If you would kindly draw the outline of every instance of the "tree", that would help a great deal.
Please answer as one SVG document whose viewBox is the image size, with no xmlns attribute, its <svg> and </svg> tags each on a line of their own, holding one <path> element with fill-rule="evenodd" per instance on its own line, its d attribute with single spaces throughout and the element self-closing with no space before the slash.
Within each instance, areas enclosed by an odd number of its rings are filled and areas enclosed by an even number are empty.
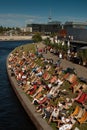
<svg viewBox="0 0 87 130">
<path fill-rule="evenodd" d="M 44 41 L 44 42 L 46 45 L 50 45 L 51 43 L 51 41 L 49 37 L 47 37 Z"/>
<path fill-rule="evenodd" d="M 41 34 L 40 33 L 36 33 L 36 34 L 32 36 L 32 40 L 35 42 L 41 42 L 42 40 Z"/>
<path fill-rule="evenodd" d="M 82 60 L 84 66 L 87 65 L 87 49 L 83 49 L 83 50 L 78 51 L 78 55 Z"/>
</svg>

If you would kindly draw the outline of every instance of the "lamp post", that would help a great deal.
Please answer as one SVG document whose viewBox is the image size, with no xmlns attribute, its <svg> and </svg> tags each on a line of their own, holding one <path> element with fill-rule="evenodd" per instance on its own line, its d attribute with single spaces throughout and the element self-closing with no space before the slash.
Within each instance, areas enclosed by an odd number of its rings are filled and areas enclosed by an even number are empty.
<svg viewBox="0 0 87 130">
<path fill-rule="evenodd" d="M 69 61 L 70 59 L 70 37 L 69 35 L 69 39 L 67 43 L 68 49 L 67 53 Z"/>
</svg>

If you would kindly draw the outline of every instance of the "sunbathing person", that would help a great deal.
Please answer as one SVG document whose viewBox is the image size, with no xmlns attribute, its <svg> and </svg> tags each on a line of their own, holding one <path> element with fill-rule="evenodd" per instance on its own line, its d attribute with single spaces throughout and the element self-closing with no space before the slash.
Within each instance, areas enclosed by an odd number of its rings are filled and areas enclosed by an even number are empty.
<svg viewBox="0 0 87 130">
<path fill-rule="evenodd" d="M 82 93 L 81 97 L 77 100 L 75 100 L 79 103 L 84 104 L 86 102 L 87 98 L 87 93 Z"/>
<path fill-rule="evenodd" d="M 48 94 L 47 92 L 47 97 L 51 99 L 56 99 L 57 98 L 59 93 L 59 90 L 56 86 L 56 88 L 52 94 L 51 90 Z"/>
<path fill-rule="evenodd" d="M 49 105 L 45 107 L 42 109 L 42 113 L 41 114 L 44 119 L 47 118 L 49 119 L 51 114 L 53 110 L 53 107 L 50 103 Z"/>
<path fill-rule="evenodd" d="M 46 71 L 49 71 L 51 69 L 51 65 L 46 65 L 45 67 Z"/>
<path fill-rule="evenodd" d="M 36 85 L 31 86 L 28 90 L 27 93 L 27 94 L 32 95 L 35 93 L 38 86 Z"/>
<path fill-rule="evenodd" d="M 50 100 L 45 100 L 47 101 L 43 104 L 39 104 L 36 108 L 36 112 L 42 112 L 44 108 L 47 108 L 50 104 Z"/>
<path fill-rule="evenodd" d="M 51 121 L 54 121 L 58 119 L 59 114 L 59 110 L 56 105 L 55 107 L 54 105 L 54 108 L 52 112 L 48 121 L 48 123 L 49 125 Z"/>
<path fill-rule="evenodd" d="M 71 129 L 75 123 L 76 122 L 73 118 L 72 116 L 72 118 L 70 117 L 61 116 L 60 119 L 57 120 L 58 123 L 57 128 L 59 128 L 59 130 L 71 130 Z M 56 120 L 55 119 L 55 121 L 56 121 Z"/>
<path fill-rule="evenodd" d="M 51 76 L 48 72 L 45 72 L 42 77 L 43 77 L 44 80 L 49 80 Z"/>
<path fill-rule="evenodd" d="M 86 111 L 84 107 L 82 107 L 79 111 L 77 115 L 76 114 L 75 119 L 80 119 L 83 115 L 85 112 Z"/>
<path fill-rule="evenodd" d="M 54 85 L 57 85 L 59 87 L 63 84 L 64 80 L 59 78 L 55 81 Z"/>
<path fill-rule="evenodd" d="M 67 81 L 71 82 L 69 83 L 73 83 L 77 80 L 77 76 L 74 74 L 70 74 L 68 78 L 67 77 Z"/>
<path fill-rule="evenodd" d="M 64 124 L 58 128 L 60 129 L 58 130 L 71 130 L 73 126 L 73 123 L 71 122 L 67 122 L 69 123 Z"/>
<path fill-rule="evenodd" d="M 43 70 L 39 70 L 37 74 L 36 72 L 36 76 L 42 76 L 43 72 Z"/>
<path fill-rule="evenodd" d="M 38 99 L 34 98 L 32 102 L 32 104 L 39 104 L 37 105 L 43 104 L 50 99 L 46 97 L 48 96 L 44 95 L 42 97 Z"/>
<path fill-rule="evenodd" d="M 31 87 L 31 85 L 29 81 L 27 81 L 23 88 L 24 92 L 27 92 Z"/>
<path fill-rule="evenodd" d="M 50 91 L 47 93 L 47 97 L 50 98 L 52 98 L 56 96 L 59 92 L 59 91 L 58 87 L 52 87 Z"/>
<path fill-rule="evenodd" d="M 34 98 L 36 96 L 41 92 L 42 92 L 43 89 L 44 91 L 44 86 L 42 84 L 36 91 L 34 95 L 32 97 Z"/>
<path fill-rule="evenodd" d="M 52 86 L 51 82 L 50 84 L 49 82 L 47 85 L 47 90 L 51 90 Z"/>
<path fill-rule="evenodd" d="M 49 82 L 52 84 L 55 83 L 56 79 L 57 81 L 57 76 L 56 75 L 52 76 L 52 77 Z"/>
<path fill-rule="evenodd" d="M 78 95 L 75 99 L 74 97 L 74 101 L 79 99 L 81 96 L 83 92 L 81 87 L 78 91 Z"/>
</svg>

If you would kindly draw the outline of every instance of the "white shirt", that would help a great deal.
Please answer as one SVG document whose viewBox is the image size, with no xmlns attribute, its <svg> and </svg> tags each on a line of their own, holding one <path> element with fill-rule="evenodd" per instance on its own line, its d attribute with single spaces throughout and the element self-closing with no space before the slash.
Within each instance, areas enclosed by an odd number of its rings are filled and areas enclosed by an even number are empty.
<svg viewBox="0 0 87 130">
<path fill-rule="evenodd" d="M 52 113 L 52 116 L 56 118 L 58 117 L 59 113 L 59 109 L 54 109 Z"/>
<path fill-rule="evenodd" d="M 72 128 L 72 124 L 65 124 L 58 129 L 60 130 L 64 130 L 71 129 Z"/>
</svg>

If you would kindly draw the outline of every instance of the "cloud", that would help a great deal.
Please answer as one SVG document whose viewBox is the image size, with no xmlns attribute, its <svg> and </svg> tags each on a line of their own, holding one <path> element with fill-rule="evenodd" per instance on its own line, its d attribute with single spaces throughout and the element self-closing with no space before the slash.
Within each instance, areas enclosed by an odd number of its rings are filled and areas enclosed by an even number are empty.
<svg viewBox="0 0 87 130">
<path fill-rule="evenodd" d="M 36 22 L 39 22 L 43 20 L 44 19 L 46 18 L 44 17 L 38 16 L 34 16 L 22 14 L 0 14 L 0 25 L 5 26 L 13 26 L 11 27 L 16 26 L 22 27 L 20 26 L 25 26 L 25 24 Z"/>
<path fill-rule="evenodd" d="M 43 16 L 35 16 L 24 14 L 13 14 L 9 13 L 11 14 L 0 14 L 0 26 L 13 27 L 23 27 L 27 25 L 27 24 L 36 23 L 47 23 L 48 19 L 49 18 L 45 16 L 41 17 Z M 58 16 L 60 17 L 56 16 L 55 19 L 62 22 L 63 23 L 65 23 L 67 21 L 76 21 L 74 22 L 78 21 L 82 21 L 81 22 L 87 21 L 86 18 L 82 17 L 82 18 L 78 16 L 79 17 L 67 16 L 69 15 L 65 16 Z M 52 19 L 52 20 L 56 21 L 53 19 Z"/>
<path fill-rule="evenodd" d="M 67 21 L 72 21 L 79 22 L 83 22 L 87 21 L 85 17 L 81 17 L 77 16 L 79 17 L 69 16 L 61 16 L 56 18 L 59 19 L 61 21 L 63 21 L 63 23 Z"/>
<path fill-rule="evenodd" d="M 0 18 L 39 18 L 39 16 L 33 16 L 29 15 L 17 14 L 0 14 Z"/>
</svg>

